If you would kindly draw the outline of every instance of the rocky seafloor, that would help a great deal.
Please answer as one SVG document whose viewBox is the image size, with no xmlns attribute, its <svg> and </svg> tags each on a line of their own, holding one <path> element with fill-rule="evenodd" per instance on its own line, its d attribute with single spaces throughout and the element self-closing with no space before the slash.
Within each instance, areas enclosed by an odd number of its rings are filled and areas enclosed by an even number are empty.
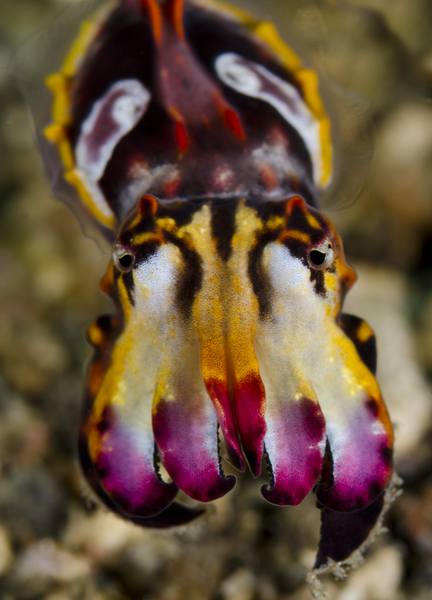
<svg viewBox="0 0 432 600">
<path fill-rule="evenodd" d="M 305 600 L 310 598 L 304 574 L 313 563 L 319 533 L 319 515 L 312 495 L 299 507 L 281 509 L 265 503 L 259 492 L 260 484 L 247 474 L 240 475 L 235 490 L 214 504 L 208 517 L 181 531 L 147 531 L 122 521 L 86 499 L 74 452 L 85 363 L 91 353 L 82 333 L 95 316 L 110 309 L 97 287 L 110 256 L 84 233 L 72 211 L 51 195 L 35 145 L 26 106 L 10 71 L 11 58 L 25 41 L 44 26 L 69 3 L 61 0 L 0 0 L 0 599 L 9 600 Z M 391 508 L 386 520 L 387 530 L 366 553 L 366 562 L 342 582 L 326 579 L 327 597 L 336 600 L 426 600 L 432 593 L 432 49 L 432 3 L 428 0 L 362 0 L 342 2 L 242 2 L 243 6 L 277 22 L 285 33 L 289 24 L 312 63 L 318 66 L 339 96 L 334 113 L 347 112 L 356 118 L 342 120 L 340 144 L 347 157 L 343 165 L 343 183 L 326 202 L 329 207 L 350 204 L 362 183 L 362 173 L 373 153 L 369 174 L 356 203 L 342 210 L 329 210 L 343 238 L 348 259 L 360 277 L 347 299 L 346 309 L 367 319 L 377 334 L 379 357 L 378 377 L 396 432 L 396 467 L 404 482 L 404 491 Z"/>
</svg>

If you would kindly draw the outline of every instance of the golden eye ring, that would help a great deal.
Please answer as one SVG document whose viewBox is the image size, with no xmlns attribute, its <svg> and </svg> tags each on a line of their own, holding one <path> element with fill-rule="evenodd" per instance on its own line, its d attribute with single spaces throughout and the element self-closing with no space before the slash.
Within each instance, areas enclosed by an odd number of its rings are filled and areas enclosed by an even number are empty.
<svg viewBox="0 0 432 600">
<path fill-rule="evenodd" d="M 310 249 L 308 255 L 308 262 L 310 267 L 317 270 L 324 270 L 330 266 L 334 260 L 334 253 L 331 242 L 326 242 Z"/>
<path fill-rule="evenodd" d="M 135 263 L 135 254 L 130 250 L 126 250 L 122 248 L 116 248 L 114 251 L 112 256 L 115 267 L 120 271 L 124 273 L 131 271 Z"/>
</svg>

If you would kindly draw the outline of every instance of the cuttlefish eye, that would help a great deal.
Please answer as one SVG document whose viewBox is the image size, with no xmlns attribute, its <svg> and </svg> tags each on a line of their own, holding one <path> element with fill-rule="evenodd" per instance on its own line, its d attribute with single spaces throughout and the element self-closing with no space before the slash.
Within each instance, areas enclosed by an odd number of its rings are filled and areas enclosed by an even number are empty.
<svg viewBox="0 0 432 600">
<path fill-rule="evenodd" d="M 135 255 L 130 249 L 126 250 L 127 249 L 117 247 L 114 251 L 112 257 L 113 255 L 113 261 L 116 268 L 122 272 L 129 272 L 133 268 L 135 261 Z"/>
<path fill-rule="evenodd" d="M 309 251 L 308 258 L 309 266 L 315 269 L 319 269 L 321 270 L 325 269 L 331 265 L 334 259 L 334 253 L 332 245 L 329 241 L 327 241 L 320 245 L 313 248 Z"/>
</svg>

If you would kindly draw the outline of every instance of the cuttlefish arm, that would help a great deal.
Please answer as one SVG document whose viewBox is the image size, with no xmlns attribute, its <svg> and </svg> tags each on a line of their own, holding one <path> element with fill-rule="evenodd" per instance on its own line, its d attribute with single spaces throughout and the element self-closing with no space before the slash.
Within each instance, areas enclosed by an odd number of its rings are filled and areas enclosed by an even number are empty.
<svg viewBox="0 0 432 600">
<path fill-rule="evenodd" d="M 173 501 L 178 491 L 174 484 L 166 484 L 159 478 L 155 468 L 155 445 L 152 433 L 151 412 L 154 390 L 154 379 L 158 365 L 156 360 L 147 360 L 143 364 L 143 358 L 151 354 L 154 334 L 149 327 L 141 337 L 140 323 L 135 320 L 130 306 L 128 311 L 122 315 L 123 327 L 112 348 L 105 373 L 96 392 L 88 425 L 88 446 L 91 459 L 103 489 L 126 514 L 148 517 L 156 515 Z M 124 301 L 128 294 L 120 273 L 111 265 L 103 282 L 105 288 L 116 284 L 119 300 Z M 90 329 L 90 336 L 96 337 L 95 332 Z"/>
<path fill-rule="evenodd" d="M 148 528 L 163 528 L 184 525 L 202 515 L 205 511 L 201 509 L 193 509 L 177 502 L 173 502 L 160 511 L 156 509 L 157 514 L 148 517 L 149 511 L 147 507 L 142 510 L 130 510 L 129 494 L 123 485 L 123 495 L 113 495 L 111 491 L 104 486 L 103 478 L 92 458 L 88 442 L 89 440 L 90 424 L 95 398 L 108 369 L 110 362 L 110 355 L 116 340 L 121 332 L 121 322 L 117 316 L 105 315 L 98 318 L 88 329 L 87 336 L 95 351 L 89 367 L 78 442 L 79 456 L 82 469 L 87 481 L 95 494 L 106 506 L 120 516 L 138 525 Z M 167 486 L 168 490 L 168 495 L 161 494 L 162 499 L 170 498 L 170 494 L 175 495 L 176 490 Z M 132 492 L 137 483 L 132 482 Z M 159 488 L 159 481 L 155 487 Z M 162 505 L 167 503 L 163 500 Z"/>
<path fill-rule="evenodd" d="M 364 547 L 375 531 L 379 530 L 385 511 L 385 507 L 389 505 L 399 493 L 397 489 L 397 477 L 395 477 L 395 485 L 390 484 L 387 490 L 379 495 L 374 501 L 365 508 L 354 512 L 337 512 L 318 504 L 321 511 L 321 523 L 320 540 L 313 573 L 318 573 L 327 570 L 335 562 L 348 564 L 351 555 L 360 548 Z M 349 314 L 341 313 L 338 318 L 338 324 L 344 332 L 354 344 L 360 358 L 370 371 L 375 375 L 377 362 L 376 339 L 372 329 L 362 318 Z"/>
<path fill-rule="evenodd" d="M 342 328 L 348 329 L 349 318 L 339 317 L 343 296 L 356 277 L 345 262 L 339 238 L 331 223 L 297 197 L 287 202 L 285 216 L 273 237 L 263 248 L 257 266 L 261 279 L 259 285 L 266 290 L 271 299 L 257 329 L 255 344 L 261 375 L 266 391 L 266 419 L 267 431 L 264 441 L 267 456 L 273 477 L 270 487 L 263 489 L 264 497 L 277 504 L 297 504 L 317 481 L 316 497 L 324 507 L 341 512 L 357 511 L 370 505 L 384 491 L 392 472 L 392 455 L 393 435 L 390 421 L 373 374 L 361 357 L 355 344 Z M 363 351 L 373 359 L 373 349 L 366 346 Z"/>
<path fill-rule="evenodd" d="M 226 365 L 223 354 L 223 336 L 217 321 L 218 308 L 216 266 L 212 261 L 211 247 L 206 247 L 208 230 L 208 208 L 204 207 L 192 216 L 190 222 L 182 227 L 174 226 L 172 231 L 165 234 L 167 239 L 179 255 L 177 284 L 172 300 L 174 320 L 167 344 L 163 344 L 163 365 L 160 371 L 153 404 L 153 429 L 162 462 L 168 472 L 179 488 L 194 499 L 206 502 L 220 497 L 232 489 L 235 484 L 235 476 L 223 477 L 219 456 L 218 426 L 220 426 L 225 438 L 228 451 L 240 468 L 244 467 L 231 409 L 229 393 L 226 380 Z M 209 294 L 214 298 L 209 312 L 203 308 L 208 306 Z"/>
<path fill-rule="evenodd" d="M 321 512 L 321 524 L 320 539 L 314 570 L 325 569 L 326 566 L 331 565 L 332 561 L 342 563 L 348 560 L 353 553 L 364 545 L 370 534 L 376 527 L 382 514 L 385 503 L 384 494 L 380 494 L 377 499 L 364 509 L 354 512 L 346 513 L 338 512 L 322 507 Z"/>
</svg>

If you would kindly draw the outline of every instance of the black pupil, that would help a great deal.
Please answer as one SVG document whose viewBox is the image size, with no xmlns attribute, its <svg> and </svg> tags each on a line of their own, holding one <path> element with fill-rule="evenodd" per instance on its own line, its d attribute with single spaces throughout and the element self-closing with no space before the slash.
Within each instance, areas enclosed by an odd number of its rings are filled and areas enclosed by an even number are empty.
<svg viewBox="0 0 432 600">
<path fill-rule="evenodd" d="M 314 265 L 319 266 L 323 264 L 325 260 L 326 254 L 317 250 L 312 250 L 310 253 L 310 257 L 311 261 Z"/>
<path fill-rule="evenodd" d="M 132 264 L 132 255 L 130 254 L 125 254 L 122 256 L 118 258 L 120 259 L 118 259 L 121 266 L 126 269 L 130 268 Z"/>
</svg>

